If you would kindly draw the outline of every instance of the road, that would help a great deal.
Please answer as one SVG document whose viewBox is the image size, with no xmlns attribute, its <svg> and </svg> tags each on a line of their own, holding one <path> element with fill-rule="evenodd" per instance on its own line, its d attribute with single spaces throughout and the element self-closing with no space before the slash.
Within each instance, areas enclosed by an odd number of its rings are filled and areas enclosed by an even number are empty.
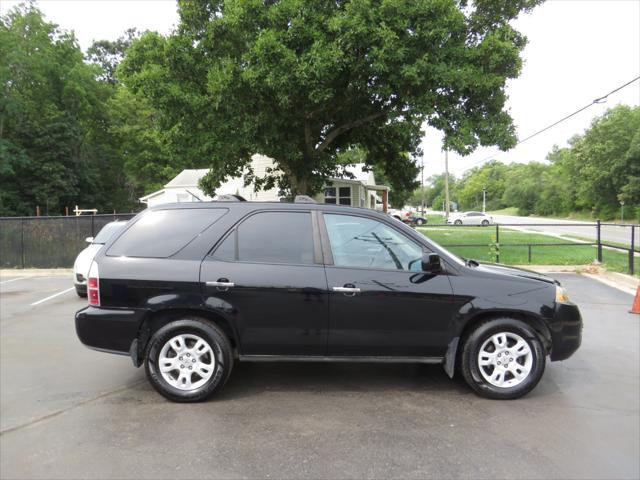
<svg viewBox="0 0 640 480">
<path fill-rule="evenodd" d="M 583 311 L 585 325 L 583 347 L 568 361 L 549 363 L 541 383 L 531 394 L 517 401 L 495 401 L 479 398 L 458 378 L 450 380 L 438 365 L 238 364 L 223 392 L 209 402 L 191 405 L 169 403 L 147 384 L 143 369 L 135 369 L 127 357 L 86 350 L 75 337 L 73 314 L 87 302 L 76 297 L 66 277 L 0 278 L 0 478 L 170 478 L 490 478 L 537 479 L 548 478 L 637 479 L 640 475 L 640 323 L 637 315 L 627 314 L 633 297 L 580 275 L 557 274 Z"/>
<path fill-rule="evenodd" d="M 595 241 L 597 237 L 596 226 L 579 226 L 581 224 L 594 222 L 583 222 L 542 218 L 501 215 L 492 215 L 495 222 L 502 224 L 543 224 L 543 226 L 532 226 L 524 227 L 529 230 L 533 230 L 563 235 L 578 237 Z M 610 242 L 616 244 L 621 244 L 629 248 L 631 240 L 631 228 L 622 226 L 612 225 L 605 225 L 601 227 L 601 238 L 603 242 Z M 640 228 L 635 227 L 635 244 L 636 248 L 640 248 Z M 563 227 L 557 224 L 565 224 Z"/>
</svg>

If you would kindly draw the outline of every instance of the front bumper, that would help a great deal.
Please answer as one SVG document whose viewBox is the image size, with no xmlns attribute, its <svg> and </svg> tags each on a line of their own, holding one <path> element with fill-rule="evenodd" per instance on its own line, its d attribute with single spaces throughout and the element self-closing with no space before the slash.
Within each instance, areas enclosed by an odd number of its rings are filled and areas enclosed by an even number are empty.
<svg viewBox="0 0 640 480">
<path fill-rule="evenodd" d="M 582 338 L 582 331 L 583 325 L 580 312 L 578 308 L 575 304 L 567 303 L 556 303 L 553 321 L 550 326 L 552 341 L 550 357 L 551 361 L 558 361 L 567 359 L 580 347 Z"/>
<path fill-rule="evenodd" d="M 138 332 L 147 310 L 133 309 L 111 309 L 88 306 L 76 313 L 75 318 L 76 332 L 78 337 L 83 344 L 94 349 L 115 353 L 128 354 L 133 341 L 137 338 Z"/>
</svg>

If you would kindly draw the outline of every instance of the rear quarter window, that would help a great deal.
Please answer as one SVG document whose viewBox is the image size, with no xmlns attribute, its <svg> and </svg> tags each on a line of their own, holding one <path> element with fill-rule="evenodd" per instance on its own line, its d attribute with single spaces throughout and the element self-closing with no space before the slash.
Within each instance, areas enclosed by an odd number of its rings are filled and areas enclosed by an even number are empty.
<svg viewBox="0 0 640 480">
<path fill-rule="evenodd" d="M 146 213 L 120 236 L 110 248 L 107 253 L 108 256 L 119 256 L 153 258 L 165 258 L 174 255 L 225 214 L 228 209 L 216 208 L 197 208 L 189 209 L 152 210 Z"/>
</svg>

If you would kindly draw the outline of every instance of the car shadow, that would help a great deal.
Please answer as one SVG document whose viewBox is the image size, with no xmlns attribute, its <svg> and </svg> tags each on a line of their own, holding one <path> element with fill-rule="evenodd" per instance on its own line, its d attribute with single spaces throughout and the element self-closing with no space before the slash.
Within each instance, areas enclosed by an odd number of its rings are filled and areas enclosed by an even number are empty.
<svg viewBox="0 0 640 480">
<path fill-rule="evenodd" d="M 281 362 L 267 363 L 239 362 L 235 366 L 230 378 L 224 389 L 215 396 L 214 400 L 228 400 L 257 395 L 264 392 L 378 392 L 401 390 L 409 392 L 448 392 L 458 395 L 472 392 L 458 375 L 451 380 L 445 373 L 441 365 L 365 363 L 307 363 Z"/>
</svg>

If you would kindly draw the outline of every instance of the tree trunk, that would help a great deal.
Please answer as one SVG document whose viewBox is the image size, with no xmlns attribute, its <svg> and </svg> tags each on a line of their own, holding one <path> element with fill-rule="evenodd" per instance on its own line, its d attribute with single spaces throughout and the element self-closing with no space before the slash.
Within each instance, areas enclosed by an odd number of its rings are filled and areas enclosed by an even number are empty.
<svg viewBox="0 0 640 480">
<path fill-rule="evenodd" d="M 310 188 L 310 184 L 308 178 L 298 177 L 290 173 L 288 176 L 291 187 L 291 192 L 293 199 L 297 195 L 311 195 Z"/>
</svg>

